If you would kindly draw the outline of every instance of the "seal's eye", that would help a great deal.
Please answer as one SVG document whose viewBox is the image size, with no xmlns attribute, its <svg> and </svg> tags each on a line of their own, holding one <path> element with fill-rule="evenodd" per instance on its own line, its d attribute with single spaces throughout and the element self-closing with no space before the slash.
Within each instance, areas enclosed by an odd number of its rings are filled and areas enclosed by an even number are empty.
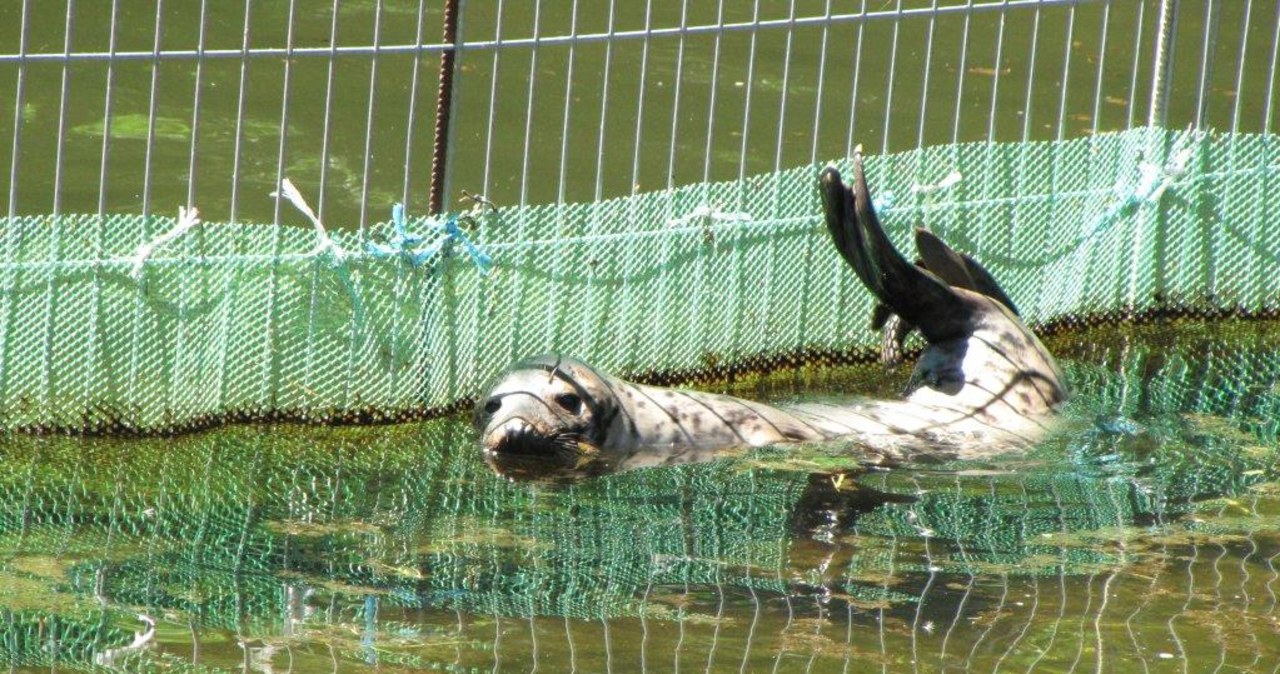
<svg viewBox="0 0 1280 674">
<path fill-rule="evenodd" d="M 580 397 L 573 393 L 562 393 L 557 395 L 554 399 L 557 405 L 572 414 L 577 414 L 580 412 L 582 401 Z"/>
<path fill-rule="evenodd" d="M 484 412 L 491 415 L 497 412 L 501 406 L 501 400 L 496 397 L 488 399 L 484 406 Z"/>
</svg>

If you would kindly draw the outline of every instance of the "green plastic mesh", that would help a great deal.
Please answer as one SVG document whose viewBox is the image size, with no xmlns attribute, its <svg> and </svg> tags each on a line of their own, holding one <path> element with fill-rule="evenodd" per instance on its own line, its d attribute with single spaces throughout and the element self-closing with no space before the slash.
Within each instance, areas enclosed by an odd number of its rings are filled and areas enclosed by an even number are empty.
<svg viewBox="0 0 1280 674">
<path fill-rule="evenodd" d="M 446 409 L 475 395 L 487 380 L 515 358 L 552 350 L 570 353 L 615 373 L 646 375 L 767 368 L 798 358 L 845 358 L 867 353 L 874 337 L 866 328 L 871 299 L 833 250 L 821 222 L 814 165 L 734 182 L 703 184 L 596 203 L 505 208 L 481 217 L 471 237 L 495 260 L 490 274 L 482 274 L 463 253 L 417 267 L 403 257 L 373 257 L 353 235 L 333 235 L 346 256 L 316 251 L 314 234 L 299 227 L 208 223 L 157 250 L 133 275 L 134 251 L 174 225 L 173 220 L 120 216 L 21 217 L 0 222 L 0 423 L 7 428 L 147 432 L 179 429 L 226 418 L 398 419 Z M 1062 142 L 941 146 L 868 159 L 869 177 L 890 233 L 905 246 L 912 226 L 925 225 L 989 265 L 1032 324 L 1041 326 L 1154 312 L 1219 311 L 1273 314 L 1280 300 L 1271 194 L 1279 187 L 1274 136 L 1137 129 Z M 372 238 L 386 241 L 392 226 L 383 223 Z M 410 219 L 409 231 L 427 228 L 427 222 Z"/>
</svg>

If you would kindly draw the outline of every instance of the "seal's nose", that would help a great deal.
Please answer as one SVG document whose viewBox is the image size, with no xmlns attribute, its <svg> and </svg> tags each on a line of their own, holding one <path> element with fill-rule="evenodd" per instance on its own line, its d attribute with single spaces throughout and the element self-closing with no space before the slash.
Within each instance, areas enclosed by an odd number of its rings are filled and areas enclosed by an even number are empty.
<svg viewBox="0 0 1280 674">
<path fill-rule="evenodd" d="M 527 421 L 517 418 L 513 418 L 504 421 L 486 430 L 481 442 L 489 453 L 535 453 L 543 449 L 548 442 L 547 438 L 537 433 Z"/>
</svg>

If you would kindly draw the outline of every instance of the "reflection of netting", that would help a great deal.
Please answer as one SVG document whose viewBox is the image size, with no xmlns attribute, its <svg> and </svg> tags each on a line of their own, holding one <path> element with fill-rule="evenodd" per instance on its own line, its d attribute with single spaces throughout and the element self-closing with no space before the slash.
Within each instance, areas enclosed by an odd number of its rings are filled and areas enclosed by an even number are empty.
<svg viewBox="0 0 1280 674">
<path fill-rule="evenodd" d="M 723 463 L 621 475 L 567 488 L 532 490 L 491 478 L 469 448 L 470 430 L 454 420 L 422 425 L 299 433 L 277 428 L 240 427 L 168 441 L 100 442 L 11 438 L 3 452 L 8 470 L 0 489 L 0 536 L 14 545 L 56 548 L 73 558 L 97 559 L 72 576 L 77 591 L 89 591 L 104 567 L 106 588 L 123 603 L 174 605 L 217 623 L 276 604 L 280 572 L 393 591 L 390 600 L 419 606 L 447 603 L 499 613 L 604 614 L 633 611 L 634 589 L 648 583 L 736 584 L 783 591 L 792 581 L 785 569 L 785 540 L 805 484 L 784 473 Z M 881 491 L 915 495 L 914 502 L 885 504 L 859 519 L 862 534 L 913 538 L 926 528 L 934 537 L 964 541 L 969 549 L 1017 557 L 1035 553 L 1039 534 L 1122 526 L 1145 516 L 1174 514 L 1194 498 L 1236 491 L 1269 472 L 1275 459 L 1269 451 L 1280 366 L 1263 331 L 1244 324 L 1235 352 L 1129 346 L 1108 367 L 1070 362 L 1069 375 L 1086 394 L 1074 403 L 1071 418 L 1095 430 L 1068 433 L 1038 451 L 1042 456 L 1073 456 L 1074 470 L 974 478 L 897 472 L 864 480 Z M 262 588 L 231 600 L 222 595 L 234 576 L 241 590 L 260 582 Z M 579 569 L 606 567 L 604 575 L 581 575 Z"/>
<path fill-rule="evenodd" d="M 885 491 L 919 495 L 910 507 L 882 508 L 859 522 L 863 533 L 912 538 L 922 534 L 962 543 L 956 557 L 934 561 L 951 569 L 967 569 L 972 564 L 992 564 L 1022 573 L 1055 572 L 1058 567 L 1079 568 L 1114 562 L 1114 552 L 1083 547 L 1059 548 L 1058 535 L 1128 526 L 1135 522 L 1159 521 L 1182 513 L 1196 500 L 1244 491 L 1249 485 L 1276 475 L 1278 459 L 1274 450 L 1280 402 L 1280 362 L 1269 327 L 1221 321 L 1198 340 L 1189 333 L 1177 350 L 1158 343 L 1167 326 L 1138 327 L 1122 338 L 1122 347 L 1100 345 L 1085 334 L 1079 343 L 1091 345 L 1105 364 L 1070 363 L 1068 378 L 1089 395 L 1072 406 L 1077 427 L 1037 448 L 1036 455 L 1052 463 L 1047 473 L 1010 472 L 979 478 L 894 473 L 876 477 L 872 484 Z M 1072 470 L 1062 471 L 1061 456 L 1072 458 Z M 1044 567 L 1027 566 L 1026 559 L 1039 557 Z M 1233 348 L 1221 348 L 1225 338 Z"/>
<path fill-rule="evenodd" d="M 117 441 L 11 437 L 0 450 L 0 548 L 12 564 L 0 571 L 47 595 L 186 617 L 199 625 L 244 634 L 277 634 L 332 625 L 367 625 L 376 642 L 386 620 L 454 609 L 485 616 L 558 616 L 604 620 L 678 620 L 710 612 L 707 606 L 685 606 L 673 595 L 709 588 L 741 597 L 836 597 L 896 614 L 915 604 L 938 622 L 949 603 L 927 588 L 970 585 L 972 611 L 995 610 L 973 579 L 996 577 L 1021 591 L 1051 594 L 1089 574 L 1116 573 L 1128 587 L 1148 581 L 1123 574 L 1135 560 L 1197 551 L 1197 525 L 1184 527 L 1174 520 L 1195 499 L 1234 493 L 1275 473 L 1274 428 L 1280 366 L 1271 325 L 1220 321 L 1210 331 L 1186 325 L 1182 341 L 1170 341 L 1167 327 L 1127 329 L 1105 345 L 1091 338 L 1063 347 L 1069 376 L 1080 394 L 1067 412 L 1071 430 L 1036 450 L 1031 462 L 992 460 L 992 474 L 898 471 L 861 478 L 860 485 L 899 497 L 877 503 L 830 532 L 829 562 L 806 550 L 814 517 L 799 513 L 813 484 L 804 475 L 770 467 L 770 453 L 757 456 L 764 468 L 729 461 L 612 476 L 573 486 L 541 489 L 507 483 L 488 473 L 471 446 L 472 432 L 456 420 L 367 429 L 237 427 L 170 440 Z M 1121 549 L 1088 541 L 1120 539 L 1136 525 L 1153 527 L 1168 543 L 1134 540 Z M 1232 556 L 1265 559 L 1276 541 L 1250 538 L 1232 545 Z M 78 618 L 61 611 L 58 618 L 91 635 L 98 613 Z M 35 576 L 26 569 L 47 558 L 65 563 Z M 95 649 L 121 645 L 114 632 L 95 641 Z M 1091 621 L 1092 607 L 1062 608 Z M 1051 612 L 1040 615 L 1033 629 L 1048 629 Z M 912 583 L 936 576 L 941 580 L 923 590 Z M 40 662 L 22 650 L 11 662 Z M 846 525 L 858 541 L 840 543 Z"/>
<path fill-rule="evenodd" d="M 871 343 L 864 326 L 870 299 L 832 250 L 819 221 L 814 166 L 729 183 L 705 184 L 591 204 L 507 209 L 485 216 L 474 236 L 494 258 L 493 273 L 483 277 L 464 255 L 418 268 L 399 258 L 314 251 L 308 231 L 254 226 L 211 225 L 161 248 L 132 276 L 140 225 L 133 217 L 27 217 L 5 222 L 0 235 L 0 332 L 3 336 L 0 420 L 7 427 L 156 430 L 225 417 L 403 416 L 448 406 L 474 394 L 486 379 L 517 357 L 554 349 L 570 352 L 614 373 L 768 368 L 779 354 L 846 354 Z M 1273 311 L 1280 297 L 1274 232 L 1260 196 L 1274 191 L 1267 136 L 1204 135 L 1140 129 L 1057 143 L 943 146 L 870 159 L 868 168 L 889 227 L 903 241 L 912 225 L 925 224 L 990 267 L 1033 323 L 1176 309 Z M 336 236 L 339 247 L 363 251 L 351 237 Z"/>
<path fill-rule="evenodd" d="M 73 618 L 56 612 L 39 610 L 13 611 L 0 607 L 0 663 L 47 667 L 60 663 L 83 666 L 94 661 L 94 656 L 105 648 L 125 646 L 132 640 L 133 632 L 122 627 L 124 616 L 105 611 L 90 611 L 88 615 Z"/>
</svg>

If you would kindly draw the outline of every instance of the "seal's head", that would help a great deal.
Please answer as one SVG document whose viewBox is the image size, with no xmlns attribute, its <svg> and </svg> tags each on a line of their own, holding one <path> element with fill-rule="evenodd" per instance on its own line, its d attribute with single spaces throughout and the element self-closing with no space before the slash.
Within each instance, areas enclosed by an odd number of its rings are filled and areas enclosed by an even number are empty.
<svg viewBox="0 0 1280 674">
<path fill-rule="evenodd" d="M 585 364 L 572 358 L 554 355 L 541 355 L 517 362 L 502 373 L 478 402 L 474 419 L 475 426 L 481 431 L 486 457 L 494 468 L 506 473 L 519 470 L 519 466 L 537 466 L 540 473 L 549 470 L 582 470 L 600 458 L 608 426 L 617 414 L 607 380 Z"/>
</svg>

